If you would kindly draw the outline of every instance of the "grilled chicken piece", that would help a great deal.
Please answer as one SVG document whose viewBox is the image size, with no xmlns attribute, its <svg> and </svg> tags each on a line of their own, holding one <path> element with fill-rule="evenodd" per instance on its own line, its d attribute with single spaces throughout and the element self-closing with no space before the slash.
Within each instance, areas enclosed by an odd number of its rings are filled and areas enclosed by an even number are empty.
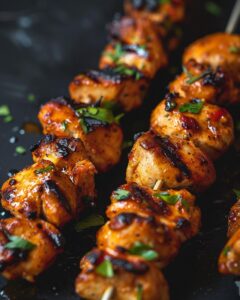
<svg viewBox="0 0 240 300">
<path fill-rule="evenodd" d="M 144 134 L 137 139 L 129 156 L 129 161 L 126 178 L 127 182 L 135 182 L 140 185 L 153 188 L 157 182 L 161 181 L 161 189 L 178 188 L 176 189 L 186 188 L 198 192 L 205 190 L 215 181 L 216 176 L 215 169 L 211 160 L 197 147 L 190 141 L 187 141 L 176 137 L 172 138 L 159 136 L 150 131 Z"/>
<path fill-rule="evenodd" d="M 114 21 L 110 32 L 113 39 L 106 47 L 100 60 L 100 68 L 103 69 L 107 67 L 121 69 L 122 65 L 128 68 L 134 68 L 144 74 L 148 78 L 153 78 L 158 70 L 167 65 L 167 58 L 155 27 L 149 19 L 123 17 L 122 19 Z"/>
<path fill-rule="evenodd" d="M 150 81 L 138 70 L 127 67 L 121 69 L 114 69 L 108 68 L 101 70 L 92 71 L 76 76 L 69 86 L 69 92 L 71 97 L 76 103 L 95 104 L 101 99 L 105 102 L 111 105 L 118 105 L 126 111 L 129 111 L 140 106 L 146 93 Z"/>
<path fill-rule="evenodd" d="M 23 217 L 31 219 L 43 217 L 49 222 L 59 227 L 61 227 L 76 217 L 82 208 L 82 202 L 78 192 L 78 188 L 73 184 L 69 177 L 60 171 L 49 161 L 42 160 L 23 170 L 16 174 L 5 182 L 2 187 L 2 199 L 1 201 L 3 208 L 9 211 L 15 216 Z"/>
<path fill-rule="evenodd" d="M 68 103 L 66 99 L 59 98 L 49 102 L 42 106 L 39 115 L 39 119 L 43 127 L 44 134 L 53 134 L 58 137 L 72 137 L 81 139 L 88 155 L 98 171 L 105 172 L 119 161 L 121 153 L 123 138 L 122 130 L 115 119 L 111 111 L 107 109 L 95 107 L 90 107 L 82 108 L 77 111 Z"/>
<path fill-rule="evenodd" d="M 80 188 L 79 191 L 82 197 L 86 197 L 90 199 L 94 199 L 96 195 L 95 184 L 95 177 L 96 170 L 93 164 L 89 160 L 88 156 L 84 147 L 80 139 L 68 138 L 57 138 L 52 135 L 46 135 L 35 145 L 31 148 L 34 162 L 38 162 L 42 160 L 48 160 L 52 162 L 58 169 L 69 176 L 74 184 Z"/>
<path fill-rule="evenodd" d="M 102 297 L 110 294 L 112 300 L 134 300 L 138 299 L 151 300 L 169 300 L 168 287 L 166 282 L 161 272 L 153 262 L 148 262 L 138 257 L 135 257 L 119 253 L 107 251 L 101 251 L 98 249 L 94 249 L 83 258 L 80 264 L 82 271 L 76 280 L 76 293 L 85 299 L 95 300 L 106 299 Z M 105 264 L 109 265 L 112 272 L 105 274 L 101 272 L 101 267 Z"/>
<path fill-rule="evenodd" d="M 231 237 L 220 255 L 218 264 L 219 270 L 220 273 L 227 274 L 240 275 L 240 229 L 238 229 Z"/>
<path fill-rule="evenodd" d="M 231 237 L 234 233 L 240 229 L 240 199 L 238 199 L 238 201 L 232 206 L 228 219 L 228 237 Z"/>
<path fill-rule="evenodd" d="M 240 71 L 239 73 L 240 65 L 240 35 L 236 35 L 224 33 L 216 33 L 202 38 L 198 40 L 188 47 L 185 52 L 183 59 L 183 63 L 186 64 L 189 60 L 194 59 L 201 64 L 208 63 L 215 71 L 219 68 L 231 78 L 233 82 L 232 87 L 229 91 L 228 102 L 229 104 L 238 103 L 240 96 Z"/>
<path fill-rule="evenodd" d="M 151 127 L 155 133 L 164 136 L 170 136 L 174 141 L 174 137 L 193 141 L 195 145 L 208 155 L 212 159 L 216 159 L 226 151 L 232 143 L 234 138 L 234 134 L 233 121 L 231 116 L 226 109 L 220 107 L 206 102 L 203 100 L 196 98 L 183 98 L 174 93 L 166 94 L 165 98 L 154 110 L 151 117 Z"/>
<path fill-rule="evenodd" d="M 33 282 L 36 276 L 37 276 L 49 267 L 63 250 L 63 239 L 59 231 L 52 225 L 46 222 L 38 220 L 36 221 L 31 221 L 26 219 L 14 218 L 10 218 L 8 219 L 0 220 L 0 258 L 1 274 L 8 279 L 24 278 L 29 281 Z"/>
<path fill-rule="evenodd" d="M 173 228 L 179 236 L 182 242 L 196 235 L 199 230 L 201 214 L 199 208 L 195 206 L 196 197 L 186 190 L 178 190 L 158 191 L 148 188 L 139 186 L 135 183 L 130 183 L 122 186 L 112 193 L 111 198 L 112 203 L 107 210 L 106 215 L 111 219 L 120 213 L 132 213 L 136 212 L 143 216 L 151 215 L 155 217 L 156 221 L 162 222 L 164 224 Z M 126 192 L 121 196 L 122 191 Z M 120 197 L 118 194 L 120 190 Z"/>
<path fill-rule="evenodd" d="M 197 62 L 193 59 L 190 59 L 184 67 L 184 72 L 173 81 L 169 86 L 169 91 L 178 94 L 183 97 L 204 99 L 205 101 L 210 103 L 223 105 L 229 103 L 229 97 L 231 100 L 231 94 L 234 88 L 233 81 L 227 74 L 223 72 L 221 68 L 217 68 L 217 70 L 213 71 L 209 64 L 201 64 Z"/>
<path fill-rule="evenodd" d="M 121 187 L 112 194 L 112 198 L 113 204 L 107 209 L 107 216 L 111 219 L 99 230 L 97 238 L 97 244 L 100 249 L 107 249 L 118 250 L 119 248 L 129 253 L 132 251 L 137 244 L 145 245 L 158 254 L 155 258 L 159 263 L 159 266 L 164 267 L 175 257 L 178 252 L 182 242 L 196 234 L 198 232 L 200 224 L 200 213 L 199 209 L 194 207 L 195 198 L 190 193 L 185 190 L 181 191 L 175 191 L 171 190 L 157 193 L 150 189 L 142 188 L 136 184 L 132 183 Z M 122 200 L 118 200 L 119 196 L 118 192 L 128 197 Z"/>
<path fill-rule="evenodd" d="M 165 1 L 164 3 L 160 3 L 160 1 L 156 0 L 125 0 L 125 10 L 128 15 L 138 18 L 146 18 L 150 20 L 157 25 L 160 35 L 164 36 L 168 34 L 170 28 L 172 27 L 174 23 L 178 23 L 184 20 L 185 14 L 185 1 L 181 0 L 177 0 Z"/>
</svg>

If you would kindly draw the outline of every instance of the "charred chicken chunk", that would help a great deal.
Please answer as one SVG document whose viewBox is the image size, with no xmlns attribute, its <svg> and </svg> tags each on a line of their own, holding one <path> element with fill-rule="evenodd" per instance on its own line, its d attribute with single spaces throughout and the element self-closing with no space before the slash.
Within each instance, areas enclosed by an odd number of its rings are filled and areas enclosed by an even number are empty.
<svg viewBox="0 0 240 300">
<path fill-rule="evenodd" d="M 79 138 L 83 143 L 87 153 L 97 170 L 104 172 L 114 165 L 118 163 L 121 155 L 121 150 L 123 138 L 122 130 L 117 123 L 117 120 L 114 116 L 111 110 L 100 107 L 83 107 L 75 110 L 67 101 L 66 99 L 60 98 L 51 101 L 42 106 L 39 115 L 39 119 L 43 127 L 44 134 L 53 134 L 58 137 Z"/>
<path fill-rule="evenodd" d="M 42 160 L 48 160 L 52 162 L 56 167 L 69 176 L 74 184 L 80 188 L 79 192 L 80 192 L 82 197 L 95 198 L 95 180 L 94 176 L 96 172 L 94 165 L 90 162 L 87 154 L 83 144 L 80 139 L 68 138 L 57 138 L 52 135 L 46 135 L 35 145 L 31 148 L 32 152 L 33 159 L 36 163 Z"/>
<path fill-rule="evenodd" d="M 149 84 L 149 80 L 138 70 L 123 65 L 117 68 L 108 68 L 101 70 L 92 71 L 76 76 L 69 86 L 69 92 L 73 100 L 77 103 L 93 104 L 98 103 L 100 98 L 104 102 L 110 105 L 118 105 L 127 112 L 141 105 Z"/>
<path fill-rule="evenodd" d="M 238 199 L 238 201 L 233 205 L 229 214 L 228 221 L 228 237 L 231 237 L 234 233 L 240 229 L 240 199 Z"/>
<path fill-rule="evenodd" d="M 115 68 L 115 70 L 124 70 L 122 66 L 126 67 L 125 73 L 128 68 L 134 68 L 142 73 L 149 78 L 153 78 L 159 69 L 167 64 L 167 59 L 163 49 L 162 44 L 156 31 L 156 29 L 152 22 L 143 18 L 135 18 L 123 17 L 122 19 L 114 21 L 111 28 L 111 36 L 113 39 L 106 47 L 100 60 L 100 68 L 103 69 L 107 67 Z"/>
<path fill-rule="evenodd" d="M 101 251 L 98 249 L 94 249 L 83 258 L 80 264 L 81 272 L 77 278 L 75 288 L 78 295 L 86 299 L 93 300 L 103 299 L 103 296 L 110 295 L 112 300 L 134 300 L 138 299 L 155 300 L 169 300 L 168 287 L 166 282 L 161 272 L 153 262 L 148 262 L 138 257 L 133 257 L 128 255 L 115 252 L 105 251 Z"/>
<path fill-rule="evenodd" d="M 193 59 L 192 59 L 187 62 L 183 68 L 184 72 L 173 81 L 169 86 L 170 92 L 174 93 L 178 93 L 180 96 L 188 98 L 196 98 L 203 99 L 207 102 L 215 104 L 227 104 L 234 99 L 235 95 L 232 95 L 232 91 L 234 91 L 234 84 L 232 79 L 227 75 L 229 74 L 224 73 L 219 66 L 214 72 L 209 64 L 203 64 L 199 63 Z"/>
<path fill-rule="evenodd" d="M 220 255 L 218 264 L 219 268 L 219 272 L 226 274 L 240 275 L 240 229 L 238 229 L 231 237 L 230 239 L 223 250 Z"/>
<path fill-rule="evenodd" d="M 186 190 L 178 190 L 156 191 L 152 189 L 140 186 L 135 183 L 130 183 L 122 186 L 112 193 L 111 200 L 112 204 L 108 208 L 106 214 L 111 219 L 121 213 L 132 213 L 136 212 L 143 216 L 151 215 L 155 217 L 156 220 L 163 223 L 167 226 L 174 228 L 182 242 L 196 235 L 199 229 L 201 216 L 199 208 L 195 206 L 195 196 Z"/>
<path fill-rule="evenodd" d="M 151 21 L 156 25 L 158 30 L 163 37 L 168 33 L 170 27 L 172 27 L 174 23 L 179 23 L 184 19 L 185 13 L 185 1 L 181 0 L 162 1 L 162 3 L 157 0 L 125 0 L 125 9 L 126 13 L 133 17 L 140 18 L 146 18 Z"/>
<path fill-rule="evenodd" d="M 231 116 L 226 109 L 220 107 L 206 102 L 202 99 L 196 98 L 183 98 L 174 93 L 166 94 L 165 98 L 154 110 L 151 117 L 151 127 L 154 132 L 163 136 L 170 136 L 174 139 L 175 137 L 192 141 L 198 147 L 212 159 L 216 159 L 226 151 L 232 143 L 234 138 L 234 134 L 233 121 Z"/>
<path fill-rule="evenodd" d="M 190 141 L 184 140 L 176 137 L 172 138 L 159 136 L 150 131 L 140 136 L 135 143 L 131 152 L 130 152 L 126 178 L 127 182 L 135 182 L 140 185 L 152 188 L 160 181 L 161 185 L 161 189 L 177 188 L 178 189 L 185 188 L 199 192 L 204 190 L 210 186 L 216 179 L 215 169 L 211 160 L 197 147 Z"/>
<path fill-rule="evenodd" d="M 97 237 L 97 241 L 99 249 L 109 249 L 116 250 L 120 249 L 125 252 L 131 254 L 136 252 L 141 247 L 145 247 L 154 252 L 155 256 L 150 259 L 158 261 L 161 267 L 167 265 L 178 252 L 182 242 L 196 234 L 198 232 L 200 224 L 200 214 L 199 209 L 194 207 L 194 198 L 187 190 L 179 191 L 169 190 L 165 192 L 154 192 L 153 190 L 142 188 L 136 184 L 132 183 L 121 187 L 112 194 L 112 203 L 107 211 L 107 216 L 111 219 L 100 230 Z M 118 199 L 125 198 L 121 200 Z"/>
<path fill-rule="evenodd" d="M 227 74 L 233 81 L 231 89 L 229 91 L 229 96 L 228 103 L 232 104 L 237 102 L 239 102 L 240 92 L 240 75 L 239 71 L 240 67 L 240 36 L 238 35 L 223 33 L 218 33 L 206 36 L 198 40 L 188 47 L 185 52 L 183 59 L 183 63 L 186 64 L 189 60 L 193 59 L 202 64 L 209 64 L 215 71 L 220 67 L 223 72 Z"/>
<path fill-rule="evenodd" d="M 60 171 L 49 161 L 42 160 L 24 169 L 9 179 L 3 184 L 1 192 L 2 196 L 1 202 L 3 207 L 15 216 L 23 217 L 31 219 L 43 217 L 49 222 L 59 227 L 61 227 L 76 217 L 82 208 L 82 202 L 76 186 L 72 182 L 69 177 Z"/>
<path fill-rule="evenodd" d="M 1 274 L 8 279 L 12 279 L 23 278 L 32 282 L 35 278 L 52 264 L 56 258 L 63 250 L 63 239 L 59 231 L 52 225 L 46 222 L 38 220 L 36 221 L 32 221 L 20 218 L 12 218 L 8 219 L 0 220 L 0 258 Z"/>
</svg>

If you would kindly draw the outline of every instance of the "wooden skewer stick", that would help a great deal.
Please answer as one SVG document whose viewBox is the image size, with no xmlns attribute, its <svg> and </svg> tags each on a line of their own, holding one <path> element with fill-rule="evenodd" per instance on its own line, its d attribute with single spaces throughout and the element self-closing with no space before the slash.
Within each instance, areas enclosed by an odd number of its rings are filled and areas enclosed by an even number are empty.
<svg viewBox="0 0 240 300">
<path fill-rule="evenodd" d="M 237 0 L 234 6 L 230 17 L 227 25 L 226 28 L 225 32 L 230 34 L 234 32 L 236 29 L 239 23 L 240 15 L 240 0 Z"/>
<path fill-rule="evenodd" d="M 107 288 L 101 298 L 101 300 L 111 300 L 113 296 L 115 289 L 113 286 L 111 286 Z"/>
</svg>

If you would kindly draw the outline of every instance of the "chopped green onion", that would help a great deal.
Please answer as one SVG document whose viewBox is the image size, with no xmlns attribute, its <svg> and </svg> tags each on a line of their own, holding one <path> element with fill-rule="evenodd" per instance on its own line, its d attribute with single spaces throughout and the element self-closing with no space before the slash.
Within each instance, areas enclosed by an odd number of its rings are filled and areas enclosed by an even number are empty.
<svg viewBox="0 0 240 300">
<path fill-rule="evenodd" d="M 151 261 L 156 259 L 157 257 L 158 259 L 158 253 L 154 250 L 153 250 L 151 246 L 144 244 L 141 242 L 137 241 L 132 247 L 132 248 L 127 251 L 130 253 L 130 254 L 140 256 L 146 260 Z"/>
<path fill-rule="evenodd" d="M 220 16 L 222 12 L 222 8 L 215 2 L 211 1 L 207 1 L 209 2 L 206 2 L 205 7 L 206 11 L 215 16 Z"/>
<path fill-rule="evenodd" d="M 234 46 L 230 46 L 229 48 L 229 52 L 232 53 L 236 54 L 240 53 L 240 47 Z"/>
<path fill-rule="evenodd" d="M 122 147 L 123 150 L 130 148 L 133 146 L 133 141 L 129 140 L 130 141 L 124 141 Z"/>
<path fill-rule="evenodd" d="M 84 230 L 89 228 L 96 227 L 103 225 L 105 222 L 103 216 L 94 214 L 91 214 L 84 219 L 79 222 L 75 225 L 75 230 L 78 232 L 80 232 Z"/>
<path fill-rule="evenodd" d="M 106 259 L 105 259 L 102 263 L 97 266 L 96 271 L 99 274 L 105 277 L 110 278 L 114 276 L 114 272 L 112 264 L 110 260 Z"/>
<path fill-rule="evenodd" d="M 240 198 L 240 190 L 234 189 L 233 191 L 238 198 Z"/>
<path fill-rule="evenodd" d="M 181 198 L 181 196 L 179 195 L 172 195 L 166 192 L 161 192 L 163 193 L 158 193 L 154 195 L 156 197 L 161 199 L 167 203 L 171 205 L 175 205 Z"/>
<path fill-rule="evenodd" d="M 185 66 L 183 66 L 183 70 L 186 75 L 189 78 L 186 81 L 187 84 L 192 84 L 208 75 L 211 73 L 211 70 L 207 70 L 202 73 L 199 75 L 197 75 L 195 76 L 190 73 Z"/>
<path fill-rule="evenodd" d="M 6 123 L 8 123 L 12 121 L 13 121 L 13 117 L 11 115 L 7 115 L 9 116 L 4 117 L 3 121 Z"/>
<path fill-rule="evenodd" d="M 32 94 L 32 93 L 28 95 L 27 98 L 28 102 L 32 103 L 35 102 L 36 98 L 34 94 Z"/>
<path fill-rule="evenodd" d="M 114 53 L 111 53 L 107 52 L 104 54 L 111 58 L 113 62 L 118 63 L 118 62 L 125 53 L 125 49 L 124 51 L 123 47 L 121 43 L 116 43 L 115 47 L 114 48 Z"/>
<path fill-rule="evenodd" d="M 4 248 L 7 249 L 16 249 L 27 250 L 31 250 L 35 248 L 37 246 L 32 243 L 18 236 L 10 236 L 8 237 L 9 241 L 6 245 L 5 243 Z"/>
<path fill-rule="evenodd" d="M 121 189 L 117 189 L 117 190 L 113 192 L 113 197 L 117 200 L 124 200 L 129 198 L 131 194 L 129 191 Z"/>
<path fill-rule="evenodd" d="M 134 77 L 137 81 L 141 79 L 142 77 L 142 75 L 138 70 L 130 68 L 124 65 L 118 65 L 118 66 L 114 68 L 114 70 L 115 72 L 120 74 L 123 75 L 130 76 Z"/>
<path fill-rule="evenodd" d="M 232 249 L 231 248 L 230 246 L 227 246 L 223 249 L 222 254 L 225 256 L 227 256 L 228 252 Z"/>
<path fill-rule="evenodd" d="M 50 165 L 45 168 L 38 169 L 33 172 L 37 175 L 46 173 L 54 169 L 54 166 Z"/>
<path fill-rule="evenodd" d="M 1 106 L 0 107 L 0 116 L 6 117 L 6 116 L 10 115 L 10 110 L 8 106 L 7 105 L 3 105 Z"/>
<path fill-rule="evenodd" d="M 15 150 L 16 153 L 20 155 L 22 155 L 26 153 L 26 149 L 22 146 L 17 146 Z"/>
<path fill-rule="evenodd" d="M 66 131 L 68 126 L 68 120 L 67 122 L 66 120 L 62 122 L 61 127 L 63 131 Z"/>
<path fill-rule="evenodd" d="M 204 101 L 203 101 L 199 99 L 194 99 L 192 100 L 188 103 L 186 103 L 179 107 L 179 111 L 182 113 L 186 112 L 194 114 L 199 114 L 203 108 L 204 105 Z"/>
<path fill-rule="evenodd" d="M 122 114 L 115 116 L 114 115 L 112 111 L 112 110 L 106 108 L 100 107 L 87 107 L 83 108 L 77 109 L 77 113 L 78 113 L 80 119 L 80 123 L 84 132 L 89 133 L 92 129 L 92 125 L 90 120 L 97 120 L 101 125 L 105 125 L 109 124 L 116 123 L 118 124 L 120 119 L 124 116 Z"/>
<path fill-rule="evenodd" d="M 137 299 L 135 300 L 143 300 L 143 286 L 141 284 L 137 284 Z"/>
</svg>

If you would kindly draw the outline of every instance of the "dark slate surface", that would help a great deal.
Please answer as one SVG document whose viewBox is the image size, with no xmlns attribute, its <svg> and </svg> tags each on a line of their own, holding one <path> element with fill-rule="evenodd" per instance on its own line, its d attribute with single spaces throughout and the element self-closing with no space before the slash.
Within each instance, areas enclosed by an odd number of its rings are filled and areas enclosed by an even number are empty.
<svg viewBox="0 0 240 300">
<path fill-rule="evenodd" d="M 15 146 L 20 145 L 27 147 L 37 140 L 40 135 L 35 133 L 21 134 L 16 126 L 20 129 L 26 121 L 37 122 L 37 113 L 40 105 L 52 97 L 67 94 L 67 86 L 72 77 L 80 71 L 96 66 L 100 52 L 106 41 L 105 24 L 110 21 L 114 13 L 121 11 L 122 1 L 73 0 L 69 1 L 61 0 L 38 0 L 7 1 L 1 0 L 0 5 L 0 103 L 9 105 L 15 122 L 6 124 L 0 120 L 0 183 L 6 180 L 8 169 L 20 169 L 31 162 L 30 154 L 23 156 L 14 155 Z M 167 268 L 165 273 L 169 282 L 173 300 L 230 300 L 239 299 L 238 289 L 235 282 L 237 278 L 220 276 L 217 271 L 216 259 L 226 239 L 226 216 L 234 200 L 231 190 L 240 186 L 239 173 L 240 158 L 236 150 L 232 149 L 218 164 L 218 181 L 207 193 L 199 198 L 199 203 L 203 211 L 203 226 L 200 235 L 185 245 L 176 260 Z M 72 300 L 78 298 L 74 293 L 74 279 L 78 271 L 79 258 L 94 245 L 94 232 L 87 232 L 77 235 L 70 226 L 64 233 L 67 240 L 66 252 L 52 268 L 38 279 L 34 286 L 21 281 L 11 282 L 0 281 L 0 299 L 22 300 L 33 299 L 39 300 L 56 299 Z M 205 34 L 223 30 L 234 0 L 216 1 L 222 6 L 222 15 L 217 17 L 205 12 L 205 1 L 193 0 L 185 26 L 182 46 L 172 56 L 171 66 L 180 69 L 182 50 L 188 43 Z M 125 117 L 123 121 L 126 138 L 131 138 L 134 133 L 147 129 L 150 112 L 164 94 L 166 85 L 173 77 L 173 73 L 162 71 L 154 82 L 143 107 Z M 98 178 L 99 200 L 98 210 L 104 212 L 110 192 L 119 184 L 124 182 L 127 150 L 121 164 L 108 174 Z M 15 136 L 19 139 L 16 145 L 9 143 L 9 138 Z M 33 103 L 29 103 L 28 98 L 29 94 L 34 94 L 37 100 Z M 234 114 L 239 117 L 239 111 L 235 109 Z"/>
</svg>

